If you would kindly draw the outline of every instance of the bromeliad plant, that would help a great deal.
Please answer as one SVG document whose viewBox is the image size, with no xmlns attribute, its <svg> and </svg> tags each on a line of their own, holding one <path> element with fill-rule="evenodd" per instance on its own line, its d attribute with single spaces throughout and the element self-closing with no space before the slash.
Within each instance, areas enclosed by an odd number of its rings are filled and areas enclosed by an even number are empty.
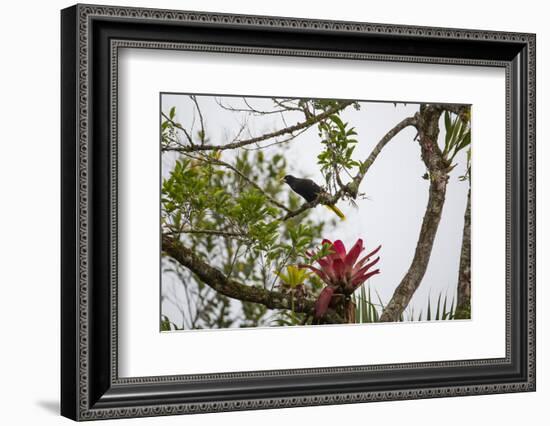
<svg viewBox="0 0 550 426">
<path fill-rule="evenodd" d="M 380 250 L 381 246 L 379 246 L 357 261 L 364 248 L 362 239 L 358 239 L 348 253 L 342 241 L 338 240 L 333 243 L 325 238 L 321 251 L 317 253 L 307 252 L 311 260 L 316 261 L 319 267 L 308 264 L 302 264 L 298 267 L 310 269 L 327 285 L 321 292 L 315 303 L 315 318 L 319 321 L 325 314 L 330 306 L 342 315 L 346 323 L 355 323 L 355 307 L 351 297 L 354 291 L 360 287 L 369 278 L 381 272 L 379 269 L 371 270 L 378 262 L 380 258 L 371 259 Z"/>
<path fill-rule="evenodd" d="M 304 284 L 305 280 L 311 276 L 311 273 L 306 271 L 302 268 L 300 268 L 294 265 L 288 265 L 286 268 L 286 273 L 282 272 L 274 272 L 280 280 L 280 287 L 282 291 L 295 295 L 300 296 L 304 296 L 306 292 Z"/>
<path fill-rule="evenodd" d="M 276 272 L 274 273 L 280 280 L 278 286 L 279 290 L 290 297 L 291 307 L 291 313 L 297 307 L 301 306 L 304 301 L 309 294 L 308 290 L 305 285 L 305 281 L 313 274 L 295 265 L 288 265 L 286 268 L 286 273 L 282 271 Z M 295 320 L 296 318 L 291 315 L 288 319 Z"/>
</svg>

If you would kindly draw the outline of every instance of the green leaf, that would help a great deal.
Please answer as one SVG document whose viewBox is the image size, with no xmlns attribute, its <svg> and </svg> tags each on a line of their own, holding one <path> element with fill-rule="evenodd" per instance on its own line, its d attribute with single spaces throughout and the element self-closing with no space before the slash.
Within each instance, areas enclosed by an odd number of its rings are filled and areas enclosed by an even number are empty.
<svg viewBox="0 0 550 426">
<path fill-rule="evenodd" d="M 345 128 L 346 126 L 342 121 L 338 115 L 334 114 L 329 117 L 338 127 L 339 129 L 342 133 L 345 133 Z"/>
<path fill-rule="evenodd" d="M 435 320 L 438 321 L 440 318 L 440 308 L 441 296 L 441 292 L 438 297 L 436 312 Z"/>
</svg>

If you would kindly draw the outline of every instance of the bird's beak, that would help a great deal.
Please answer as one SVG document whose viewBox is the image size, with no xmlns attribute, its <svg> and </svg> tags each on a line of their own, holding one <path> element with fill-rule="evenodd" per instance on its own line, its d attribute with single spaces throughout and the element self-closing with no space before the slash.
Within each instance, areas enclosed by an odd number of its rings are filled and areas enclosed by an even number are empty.
<svg viewBox="0 0 550 426">
<path fill-rule="evenodd" d="M 285 182 L 285 178 L 284 177 L 279 180 L 281 182 Z"/>
</svg>

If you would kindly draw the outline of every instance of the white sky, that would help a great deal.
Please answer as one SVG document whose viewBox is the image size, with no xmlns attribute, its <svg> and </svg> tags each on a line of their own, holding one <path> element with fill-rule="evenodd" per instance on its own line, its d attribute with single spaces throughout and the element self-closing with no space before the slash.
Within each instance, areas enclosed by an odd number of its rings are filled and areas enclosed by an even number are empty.
<svg viewBox="0 0 550 426">
<path fill-rule="evenodd" d="M 357 201 L 358 209 L 341 201 L 338 206 L 346 215 L 347 221 L 337 223 L 337 227 L 327 227 L 324 237 L 332 240 L 342 239 L 348 249 L 359 238 L 363 239 L 368 249 L 382 244 L 379 266 L 381 273 L 368 281 L 372 290 L 378 292 L 383 302 L 387 303 L 409 267 L 412 260 L 427 202 L 429 182 L 421 178 L 426 171 L 420 156 L 419 143 L 413 140 L 416 133 L 413 128 L 406 128 L 388 143 L 366 175 L 360 188 L 370 199 Z M 463 224 L 468 188 L 468 183 L 459 181 L 458 177 L 465 172 L 466 156 L 463 151 L 454 160 L 459 164 L 451 173 L 443 212 L 427 271 L 407 310 L 414 308 L 415 319 L 420 311 L 425 311 L 429 296 L 434 307 L 440 293 L 447 294 L 449 302 L 456 293 Z M 354 155 L 355 159 L 364 160 L 383 135 L 402 119 L 418 112 L 419 104 L 400 104 L 373 102 L 362 102 L 359 112 L 349 106 L 340 116 L 356 128 L 358 142 Z M 298 177 L 308 177 L 323 185 L 323 180 L 316 162 L 322 148 L 315 126 L 287 145 L 288 172 Z M 212 96 L 196 96 L 204 116 L 207 134 L 212 144 L 226 144 L 238 130 L 242 116 L 221 110 Z M 176 106 L 176 119 L 185 127 L 190 126 L 193 114 L 192 104 L 186 95 L 163 94 L 162 99 L 162 110 L 167 113 L 170 107 Z M 251 137 L 285 127 L 278 115 L 261 116 L 249 119 Z M 271 99 L 247 98 L 253 106 L 259 109 L 271 109 Z M 312 217 L 326 220 L 333 219 L 335 214 L 319 206 Z M 178 324 L 180 314 L 169 304 L 163 304 L 163 311 Z M 304 119 L 302 113 L 285 115 L 288 126 Z M 225 96 L 222 102 L 240 107 L 244 106 L 238 97 L 233 98 Z M 163 177 L 168 175 L 172 161 L 163 157 Z M 232 155 L 225 151 L 223 160 L 228 161 Z M 440 146 L 444 137 L 444 129 L 440 134 Z M 199 129 L 197 116 L 194 130 Z"/>
</svg>

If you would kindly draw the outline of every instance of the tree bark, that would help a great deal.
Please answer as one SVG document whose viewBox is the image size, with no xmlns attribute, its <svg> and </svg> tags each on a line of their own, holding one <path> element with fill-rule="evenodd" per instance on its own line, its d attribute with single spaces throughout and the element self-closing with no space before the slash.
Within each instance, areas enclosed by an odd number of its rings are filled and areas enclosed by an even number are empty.
<svg viewBox="0 0 550 426">
<path fill-rule="evenodd" d="M 449 163 L 445 160 L 437 143 L 439 132 L 439 119 L 443 109 L 439 106 L 423 105 L 418 113 L 416 122 L 423 161 L 427 168 L 430 181 L 429 198 L 413 259 L 410 267 L 385 308 L 380 318 L 381 322 L 398 321 L 424 277 L 430 258 L 435 238 L 440 221 L 444 204 L 448 179 Z"/>
<path fill-rule="evenodd" d="M 457 291 L 457 305 L 454 319 L 471 319 L 471 307 L 470 303 L 471 295 L 471 193 L 470 189 L 468 193 L 466 212 L 465 210 L 461 253 L 459 269 Z"/>
</svg>

